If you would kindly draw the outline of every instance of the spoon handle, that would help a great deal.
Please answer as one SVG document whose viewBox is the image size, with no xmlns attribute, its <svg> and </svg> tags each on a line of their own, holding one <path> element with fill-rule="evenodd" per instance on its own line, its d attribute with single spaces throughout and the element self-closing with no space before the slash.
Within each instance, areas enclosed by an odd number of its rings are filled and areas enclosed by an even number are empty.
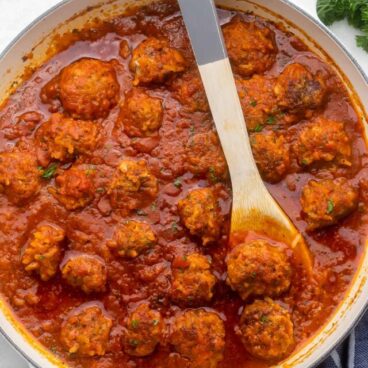
<svg viewBox="0 0 368 368">
<path fill-rule="evenodd" d="M 244 205 L 242 192 L 244 184 L 257 186 L 261 179 L 252 154 L 248 134 L 229 59 L 225 47 L 221 29 L 218 20 L 216 9 L 213 0 L 178 0 L 189 35 L 204 86 L 215 124 L 227 162 L 232 180 L 234 204 Z M 267 196 L 268 192 L 263 194 Z"/>
</svg>

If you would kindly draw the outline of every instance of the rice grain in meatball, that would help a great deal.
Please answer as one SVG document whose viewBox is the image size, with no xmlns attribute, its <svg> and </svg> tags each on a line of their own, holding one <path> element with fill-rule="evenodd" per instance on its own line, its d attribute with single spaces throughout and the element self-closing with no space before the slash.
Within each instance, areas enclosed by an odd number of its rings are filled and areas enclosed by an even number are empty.
<svg viewBox="0 0 368 368">
<path fill-rule="evenodd" d="M 156 236 L 149 224 L 142 222 L 131 220 L 126 221 L 119 225 L 115 231 L 113 239 L 107 244 L 113 249 L 114 249 L 119 256 L 127 258 L 134 258 L 148 250 L 152 248 L 156 244 L 157 240 Z"/>
<path fill-rule="evenodd" d="M 65 231 L 57 225 L 45 224 L 43 225 L 39 225 L 32 233 L 30 239 L 23 252 L 21 260 L 24 269 L 28 272 L 34 272 L 39 274 L 41 280 L 46 281 L 53 277 L 57 272 L 62 255 L 62 243 L 65 238 Z"/>
<path fill-rule="evenodd" d="M 308 225 L 307 229 L 312 230 L 319 229 L 337 223 L 339 219 L 344 218 L 356 209 L 358 205 L 358 190 L 345 178 L 339 178 L 334 180 L 327 179 L 318 181 L 314 180 L 310 180 L 303 188 L 301 196 L 301 202 L 302 210 L 306 218 Z"/>
<path fill-rule="evenodd" d="M 343 166 L 351 166 L 351 153 L 352 153 L 350 140 L 344 129 L 343 123 L 321 117 L 304 126 L 299 133 L 296 143 L 294 145 L 294 151 L 297 157 L 299 164 L 303 166 L 307 166 L 315 163 L 334 162 Z"/>
<path fill-rule="evenodd" d="M 113 208 L 117 208 L 126 213 L 132 210 L 140 208 L 140 207 L 153 201 L 158 192 L 158 180 L 150 171 L 145 160 L 134 161 L 126 158 L 125 160 L 121 161 L 113 177 L 108 190 L 108 194 L 110 198 L 110 202 Z"/>
<path fill-rule="evenodd" d="M 163 108 L 161 99 L 150 96 L 144 91 L 140 89 L 132 89 L 126 96 L 124 104 L 121 109 L 119 119 L 123 126 L 126 134 L 131 137 L 147 137 L 156 134 L 161 126 L 163 117 Z"/>
<path fill-rule="evenodd" d="M 221 234 L 221 227 L 223 219 L 220 210 L 218 199 L 213 189 L 209 188 L 201 188 L 193 190 L 183 199 L 179 201 L 178 206 L 179 213 L 182 221 L 191 234 L 200 237 L 202 240 L 204 246 L 217 240 Z"/>
<path fill-rule="evenodd" d="M 21 206 L 27 203 L 31 199 L 37 195 L 41 186 L 41 173 L 38 167 L 36 158 L 33 153 L 14 150 L 13 151 L 0 153 L 0 193 L 4 193 L 12 204 Z"/>
<path fill-rule="evenodd" d="M 276 59 L 277 49 L 274 32 L 268 28 L 260 25 L 255 22 L 245 22 L 239 17 L 235 17 L 223 27 L 223 32 L 226 45 L 230 60 L 234 68 L 235 72 L 244 77 L 248 77 L 256 73 L 262 73 L 271 68 Z"/>
<path fill-rule="evenodd" d="M 294 63 L 286 66 L 278 78 L 275 85 L 274 90 L 277 97 L 277 102 L 280 107 L 292 113 L 303 114 L 309 116 L 308 111 L 322 107 L 326 100 L 327 90 L 325 79 L 319 74 L 313 75 L 306 66 L 298 63 Z"/>
<path fill-rule="evenodd" d="M 63 162 L 67 162 L 73 160 L 76 156 L 81 154 L 90 155 L 98 146 L 100 142 L 99 126 L 91 121 L 76 120 L 66 117 L 60 113 L 56 113 L 51 116 L 50 120 L 42 125 L 36 132 L 36 140 L 39 151 L 39 160 L 46 165 L 53 159 Z"/>
<path fill-rule="evenodd" d="M 72 251 L 66 254 L 64 263 L 61 268 L 62 277 L 68 284 L 75 288 L 78 288 L 87 294 L 94 292 L 103 292 L 106 288 L 107 270 L 105 262 L 98 256 L 80 253 Z"/>
<path fill-rule="evenodd" d="M 285 309 L 269 299 L 265 301 L 257 300 L 250 305 L 245 306 L 241 316 L 238 333 L 240 336 L 245 348 L 250 354 L 259 359 L 274 362 L 280 361 L 291 353 L 295 346 L 294 329 L 290 313 Z"/>
<path fill-rule="evenodd" d="M 91 306 L 85 305 L 87 306 L 81 306 L 71 312 L 69 316 L 64 321 L 61 327 L 60 340 L 67 351 L 71 354 L 75 354 L 80 357 L 85 357 L 102 356 L 105 354 L 112 325 L 112 320 L 106 316 L 104 312 L 100 307 L 91 305 Z"/>
<path fill-rule="evenodd" d="M 261 133 L 253 134 L 250 139 L 253 155 L 261 175 L 263 179 L 271 183 L 275 183 L 281 180 L 286 173 L 290 165 L 290 160 L 289 149 L 283 136 L 274 132 L 270 132 L 266 133 Z"/>
<path fill-rule="evenodd" d="M 262 240 L 256 240 L 248 243 L 243 243 L 235 247 L 228 256 L 226 261 L 228 274 L 227 278 L 227 282 L 233 290 L 237 291 L 244 301 L 251 295 L 256 296 L 266 296 L 275 297 L 280 295 L 289 289 L 291 281 L 291 266 L 284 251 L 277 248 Z"/>
<path fill-rule="evenodd" d="M 133 55 L 129 65 L 131 70 L 134 74 L 134 79 L 133 83 L 135 86 L 143 84 L 154 83 L 159 83 L 163 82 L 170 76 L 184 71 L 186 67 L 186 62 L 181 52 L 176 49 L 171 47 L 166 39 L 159 39 L 151 36 L 139 44 L 133 51 Z"/>
<path fill-rule="evenodd" d="M 205 175 L 212 183 L 223 179 L 227 177 L 227 164 L 218 138 L 216 133 L 212 131 L 204 133 L 199 133 L 190 138 L 186 146 L 186 161 L 185 163 L 187 170 L 197 175 Z"/>
<path fill-rule="evenodd" d="M 83 208 L 92 202 L 95 196 L 95 188 L 93 180 L 96 170 L 94 165 L 78 165 L 72 167 L 56 177 L 55 182 L 57 187 L 49 187 L 48 190 L 67 210 L 75 210 Z"/>
<path fill-rule="evenodd" d="M 152 354 L 162 338 L 164 325 L 161 315 L 158 311 L 151 309 L 147 303 L 142 303 L 131 312 L 126 321 L 125 331 L 123 337 L 123 348 L 125 353 L 133 356 L 142 357 Z"/>
<path fill-rule="evenodd" d="M 65 110 L 74 118 L 88 120 L 93 120 L 106 117 L 114 106 L 118 104 L 119 98 L 120 87 L 117 80 L 116 73 L 111 63 L 91 58 L 83 58 L 71 64 L 62 70 L 60 74 L 60 99 Z"/>
<path fill-rule="evenodd" d="M 198 253 L 193 253 L 187 256 L 176 257 L 172 264 L 172 281 L 171 298 L 177 303 L 181 305 L 190 305 L 188 306 L 199 305 L 208 302 L 212 299 L 214 286 L 216 282 L 216 278 L 212 273 L 210 263 L 207 257 Z"/>
<path fill-rule="evenodd" d="M 188 366 L 192 368 L 216 368 L 222 359 L 225 346 L 225 332 L 224 323 L 216 313 L 203 310 L 202 308 L 195 310 L 187 310 L 177 315 L 174 320 L 171 327 L 170 342 L 173 346 L 176 352 L 180 354 L 183 358 L 187 359 L 189 364 Z"/>
</svg>

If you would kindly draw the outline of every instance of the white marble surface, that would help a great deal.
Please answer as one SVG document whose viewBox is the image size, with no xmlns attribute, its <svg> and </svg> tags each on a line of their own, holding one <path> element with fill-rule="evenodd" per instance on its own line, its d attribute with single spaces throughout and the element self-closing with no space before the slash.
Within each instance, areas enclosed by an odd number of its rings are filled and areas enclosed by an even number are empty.
<svg viewBox="0 0 368 368">
<path fill-rule="evenodd" d="M 5 48 L 10 41 L 29 23 L 49 8 L 58 3 L 61 0 L 0 0 L 0 52 Z M 357 31 L 350 28 L 345 21 L 334 24 L 331 28 L 335 33 L 348 48 L 355 57 L 360 63 L 368 74 L 368 54 L 355 46 L 355 35 Z M 10 346 L 0 335 L 0 368 L 26 368 L 27 364 Z M 317 0 L 291 0 L 296 4 L 307 11 L 311 14 L 316 17 L 315 6 Z"/>
</svg>

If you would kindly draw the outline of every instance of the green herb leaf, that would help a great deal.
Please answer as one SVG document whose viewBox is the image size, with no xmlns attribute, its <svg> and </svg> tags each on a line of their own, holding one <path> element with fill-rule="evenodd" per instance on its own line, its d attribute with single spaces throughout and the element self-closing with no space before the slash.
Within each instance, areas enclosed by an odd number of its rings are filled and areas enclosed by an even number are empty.
<svg viewBox="0 0 368 368">
<path fill-rule="evenodd" d="M 260 318 L 260 322 L 263 324 L 265 324 L 269 322 L 269 320 L 268 316 L 264 315 L 263 314 Z"/>
<path fill-rule="evenodd" d="M 175 187 L 180 188 L 182 185 L 180 178 L 176 178 L 178 179 L 175 179 L 174 184 Z"/>
<path fill-rule="evenodd" d="M 367 53 L 368 51 L 368 34 L 366 35 L 360 35 L 356 36 L 356 38 L 357 46 L 363 48 Z"/>
<path fill-rule="evenodd" d="M 157 326 L 159 324 L 159 320 L 155 319 L 154 321 L 153 319 L 153 326 Z"/>
<path fill-rule="evenodd" d="M 266 123 L 270 125 L 273 125 L 276 121 L 276 117 L 272 115 L 271 115 L 266 119 Z"/>
<path fill-rule="evenodd" d="M 252 130 L 255 132 L 261 132 L 263 130 L 264 126 L 260 124 L 259 124 Z"/>
<path fill-rule="evenodd" d="M 104 189 L 106 188 L 100 187 L 96 189 L 96 192 L 102 194 L 103 192 L 104 194 L 106 190 Z"/>
<path fill-rule="evenodd" d="M 327 208 L 326 212 L 327 214 L 331 214 L 333 212 L 334 208 L 334 203 L 330 198 L 327 202 Z"/>
<path fill-rule="evenodd" d="M 129 342 L 130 345 L 134 347 L 136 347 L 140 344 L 139 340 L 135 339 L 130 339 Z"/>
<path fill-rule="evenodd" d="M 209 180 L 213 183 L 217 183 L 219 180 L 219 178 L 217 177 L 215 168 L 212 165 L 209 169 Z"/>
<path fill-rule="evenodd" d="M 139 320 L 133 319 L 131 322 L 131 326 L 133 329 L 137 329 L 139 325 Z"/>
<path fill-rule="evenodd" d="M 175 222 L 174 221 L 171 225 L 171 229 L 175 232 L 177 232 L 179 227 L 178 228 L 178 224 Z"/>
<path fill-rule="evenodd" d="M 252 107 L 256 107 L 257 105 L 257 101 L 253 100 L 251 102 L 250 100 L 250 104 Z"/>
<path fill-rule="evenodd" d="M 44 170 L 41 176 L 43 179 L 50 180 L 55 174 L 58 168 L 58 164 L 54 163 L 52 163 Z"/>
<path fill-rule="evenodd" d="M 341 20 L 346 16 L 349 10 L 349 0 L 317 0 L 317 13 L 322 22 L 326 24 L 326 25 L 330 25 L 336 21 Z"/>
</svg>

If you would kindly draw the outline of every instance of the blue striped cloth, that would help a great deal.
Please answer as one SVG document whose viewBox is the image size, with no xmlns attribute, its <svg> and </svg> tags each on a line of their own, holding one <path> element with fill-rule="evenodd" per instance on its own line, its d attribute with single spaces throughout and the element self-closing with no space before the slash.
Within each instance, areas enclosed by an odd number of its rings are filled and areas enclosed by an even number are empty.
<svg viewBox="0 0 368 368">
<path fill-rule="evenodd" d="M 339 347 L 334 350 L 328 358 L 323 363 L 318 366 L 318 368 L 368 368 L 368 311 L 357 326 Z"/>
</svg>

